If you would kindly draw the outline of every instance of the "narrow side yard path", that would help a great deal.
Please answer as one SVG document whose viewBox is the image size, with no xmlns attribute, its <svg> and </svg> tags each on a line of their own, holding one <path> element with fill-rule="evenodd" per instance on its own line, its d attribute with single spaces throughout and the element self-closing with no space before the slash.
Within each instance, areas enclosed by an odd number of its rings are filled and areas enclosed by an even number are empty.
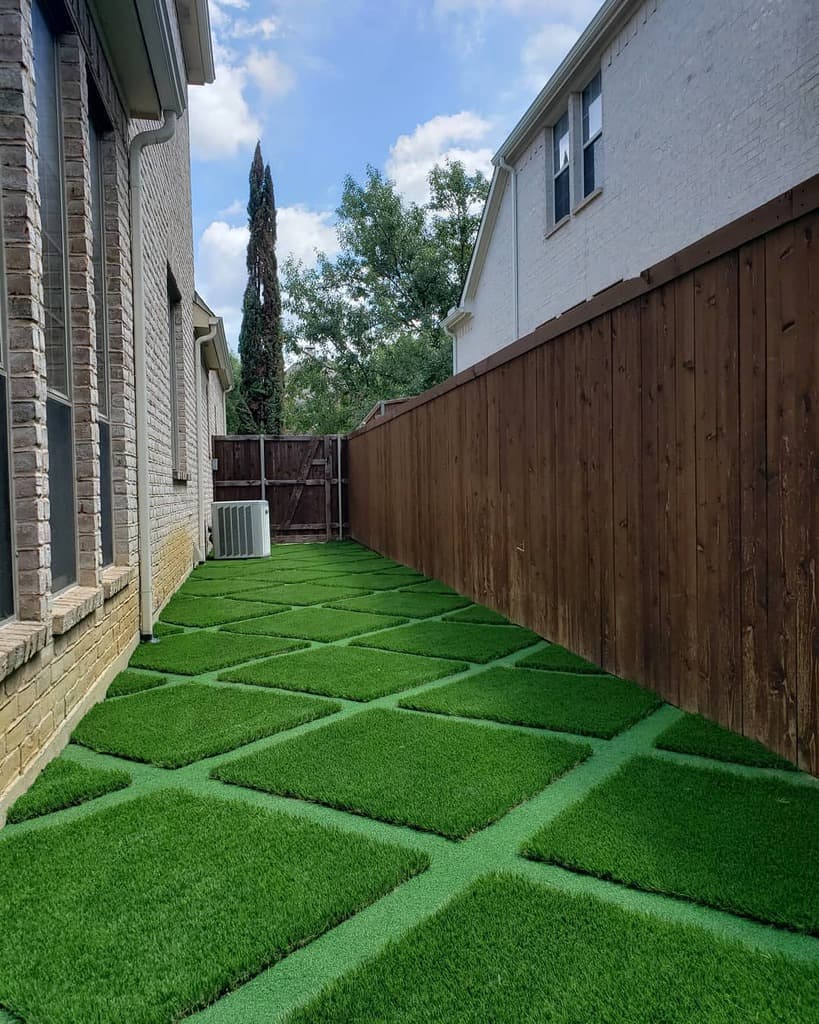
<svg viewBox="0 0 819 1024">
<path fill-rule="evenodd" d="M 270 560 L 207 563 L 194 572 L 161 614 L 160 643 L 139 646 L 129 667 L 79 725 L 69 746 L 14 807 L 0 841 L 0 912 L 0 1021 L 166 1024 L 183 1019 L 204 1024 L 343 1022 L 572 1022 L 582 1020 L 800 1024 L 819 1016 L 819 784 L 761 747 L 689 715 L 409 569 L 352 543 L 276 547 Z"/>
</svg>

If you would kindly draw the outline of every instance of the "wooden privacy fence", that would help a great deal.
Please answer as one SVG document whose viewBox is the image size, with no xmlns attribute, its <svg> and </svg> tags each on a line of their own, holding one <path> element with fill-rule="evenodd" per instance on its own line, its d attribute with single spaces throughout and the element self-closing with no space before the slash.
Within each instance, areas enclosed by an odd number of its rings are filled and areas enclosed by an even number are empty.
<svg viewBox="0 0 819 1024">
<path fill-rule="evenodd" d="M 214 460 L 213 501 L 267 500 L 270 512 L 271 535 L 273 540 L 328 540 L 342 536 L 346 520 L 346 440 L 336 435 L 291 435 L 287 436 L 228 435 L 214 437 L 212 443 Z"/>
<path fill-rule="evenodd" d="M 819 333 L 819 179 L 814 179 L 650 270 L 599 295 L 349 438 L 350 535 L 381 552 L 419 568 L 618 674 L 636 679 L 678 705 L 707 715 L 769 746 L 818 774 L 819 635 L 817 629 Z"/>
</svg>

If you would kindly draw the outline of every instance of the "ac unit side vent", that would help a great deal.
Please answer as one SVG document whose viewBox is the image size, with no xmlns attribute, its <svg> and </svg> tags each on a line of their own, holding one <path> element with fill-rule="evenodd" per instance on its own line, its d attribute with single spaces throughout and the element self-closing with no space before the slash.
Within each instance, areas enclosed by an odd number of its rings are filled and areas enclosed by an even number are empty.
<svg viewBox="0 0 819 1024">
<path fill-rule="evenodd" d="M 269 509 L 266 501 L 238 501 L 236 502 L 213 502 L 212 507 L 214 558 L 219 559 L 233 559 L 266 557 L 270 556 L 270 543 Z"/>
</svg>

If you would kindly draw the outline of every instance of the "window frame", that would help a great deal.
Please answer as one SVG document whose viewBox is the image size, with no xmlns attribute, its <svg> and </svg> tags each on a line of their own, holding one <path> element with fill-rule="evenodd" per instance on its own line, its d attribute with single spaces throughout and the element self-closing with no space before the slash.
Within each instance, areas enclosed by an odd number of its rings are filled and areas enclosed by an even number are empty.
<svg viewBox="0 0 819 1024">
<path fill-rule="evenodd" d="M 552 178 L 551 199 L 552 229 L 564 222 L 571 214 L 572 205 L 571 201 L 572 135 L 570 114 L 568 104 L 560 116 L 555 122 L 551 129 Z M 565 177 L 567 185 L 566 211 L 558 216 L 558 179 Z M 559 142 L 565 135 L 567 139 L 568 160 L 564 167 L 559 167 Z M 562 122 L 565 122 L 565 133 L 557 134 Z"/>
<path fill-rule="evenodd" d="M 180 331 L 178 326 L 182 305 L 182 296 L 169 266 L 167 272 L 167 312 L 168 316 L 167 335 L 169 365 L 170 435 L 171 472 L 173 483 L 187 483 L 187 474 L 182 449 L 182 416 L 184 412 L 184 406 L 179 393 L 180 355 Z M 182 367 L 184 371 L 184 348 L 181 354 Z"/>
<path fill-rule="evenodd" d="M 4 208 L 4 191 L 2 168 L 0 168 L 0 375 L 3 379 L 5 387 L 5 415 L 3 424 L 6 434 L 6 473 L 8 493 L 8 542 L 10 566 L 10 597 L 11 607 L 8 614 L 3 615 L 2 603 L 0 605 L 0 625 L 15 620 L 18 612 L 17 549 L 16 541 L 15 512 L 11 453 L 12 445 L 12 425 L 8 352 L 8 298 L 5 253 Z"/>
<path fill-rule="evenodd" d="M 582 196 L 581 201 L 588 199 L 592 194 L 602 187 L 602 175 L 597 174 L 599 159 L 599 150 L 595 149 L 603 134 L 603 105 L 602 72 L 599 68 L 581 91 L 580 114 L 581 127 L 580 140 L 581 145 L 580 154 L 580 171 Z M 600 102 L 600 126 L 595 133 L 588 138 L 585 138 L 588 120 L 587 113 L 587 94 L 590 88 L 597 80 L 599 85 L 597 98 Z M 586 153 L 591 148 L 594 155 L 594 179 L 589 189 L 586 178 Z"/>
</svg>

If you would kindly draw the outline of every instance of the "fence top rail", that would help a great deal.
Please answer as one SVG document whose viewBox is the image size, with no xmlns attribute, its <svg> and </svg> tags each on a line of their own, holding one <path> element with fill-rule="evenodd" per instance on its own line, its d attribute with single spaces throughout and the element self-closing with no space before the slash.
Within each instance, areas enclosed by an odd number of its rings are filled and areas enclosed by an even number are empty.
<svg viewBox="0 0 819 1024">
<path fill-rule="evenodd" d="M 257 440 L 262 437 L 265 441 L 311 441 L 318 437 L 323 438 L 330 438 L 334 440 L 339 437 L 344 438 L 344 434 L 333 434 L 283 434 L 279 435 L 259 434 L 231 434 L 213 435 L 213 441 L 244 441 L 250 438 Z"/>
<path fill-rule="evenodd" d="M 646 269 L 637 277 L 618 282 L 537 327 L 533 331 L 430 389 L 397 405 L 385 409 L 383 415 L 351 431 L 347 436 L 351 438 L 375 430 L 427 403 L 539 347 L 752 241 L 819 208 L 819 173 L 766 203 Z"/>
</svg>

